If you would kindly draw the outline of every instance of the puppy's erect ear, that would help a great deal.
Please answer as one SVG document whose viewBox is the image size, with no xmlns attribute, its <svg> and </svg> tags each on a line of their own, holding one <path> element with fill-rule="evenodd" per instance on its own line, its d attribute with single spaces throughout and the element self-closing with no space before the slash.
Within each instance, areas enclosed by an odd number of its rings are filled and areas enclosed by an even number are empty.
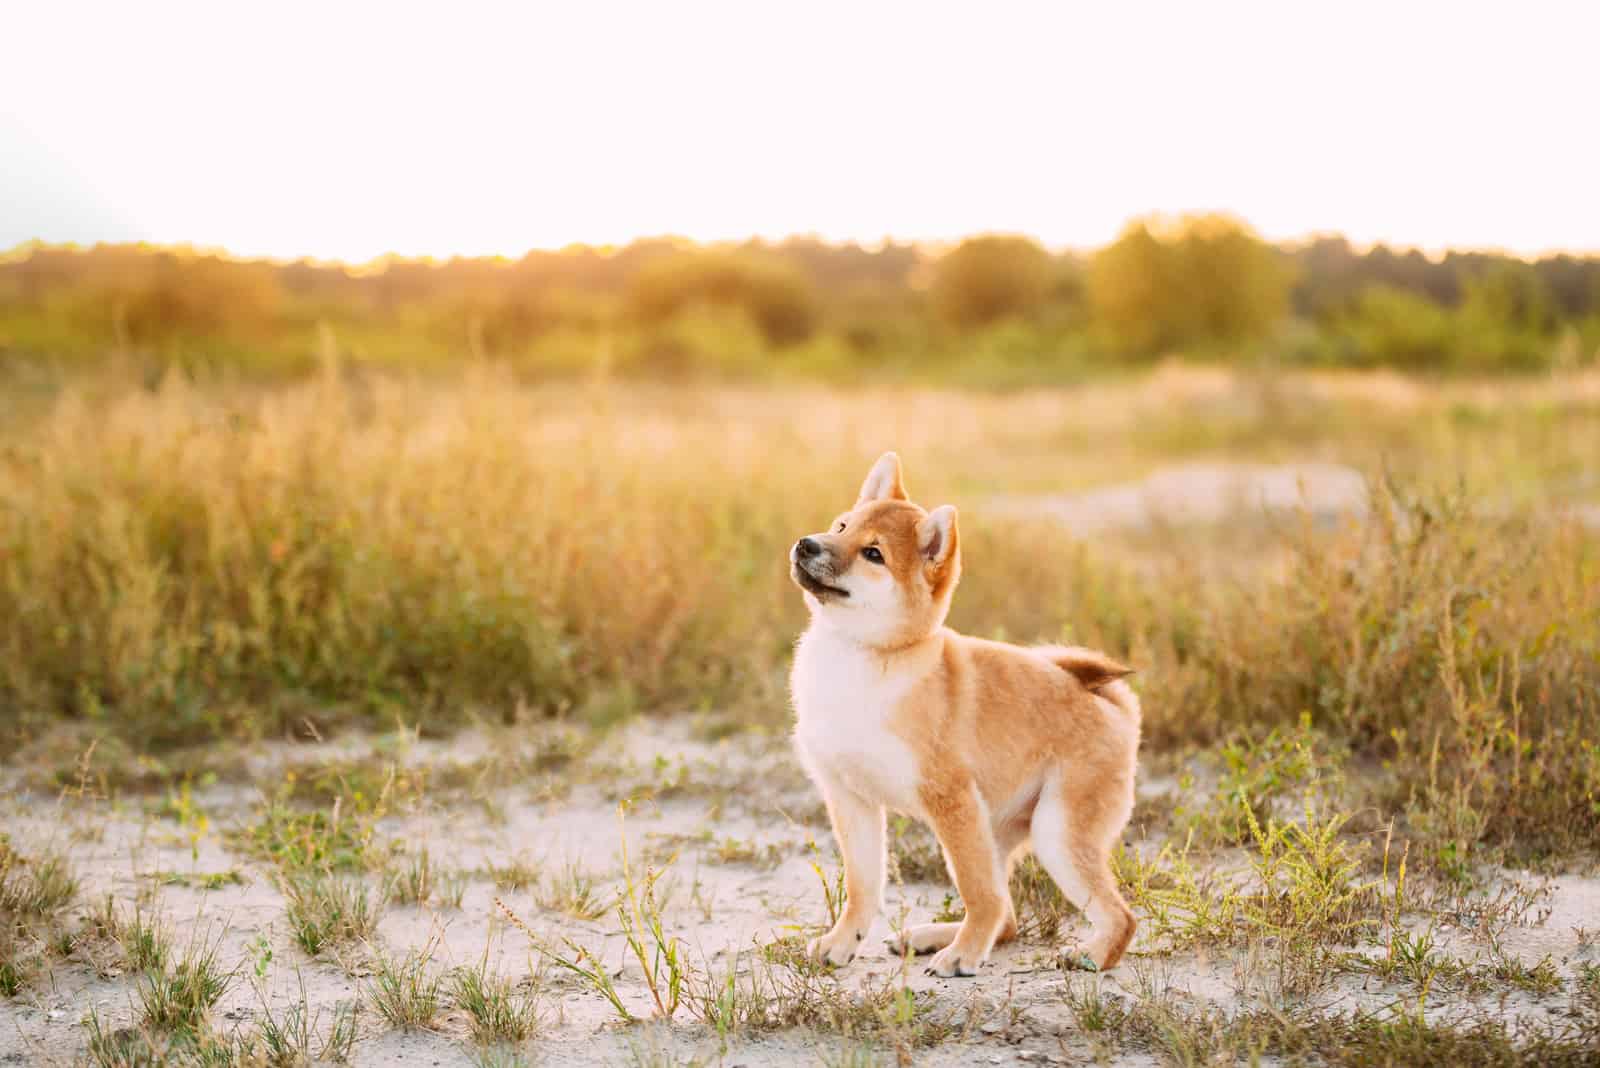
<svg viewBox="0 0 1600 1068">
<path fill-rule="evenodd" d="M 908 499 L 902 480 L 901 464 L 898 455 L 892 451 L 885 453 L 876 461 L 861 487 L 858 504 L 871 501 L 887 499 L 904 500 Z"/>
<path fill-rule="evenodd" d="M 932 565 L 942 565 L 953 557 L 958 544 L 957 521 L 957 512 L 954 506 L 945 505 L 932 510 L 917 528 L 919 547 L 925 560 Z"/>
</svg>

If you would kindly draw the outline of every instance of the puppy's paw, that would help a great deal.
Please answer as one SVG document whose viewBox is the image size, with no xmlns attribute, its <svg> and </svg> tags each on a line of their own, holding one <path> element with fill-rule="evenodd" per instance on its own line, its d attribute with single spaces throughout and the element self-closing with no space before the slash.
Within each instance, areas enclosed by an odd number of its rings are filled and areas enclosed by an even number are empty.
<svg viewBox="0 0 1600 1068">
<path fill-rule="evenodd" d="M 980 962 L 977 955 L 964 950 L 957 945 L 951 945 L 935 954 L 931 959 L 926 969 L 927 974 L 934 975 L 942 978 L 975 976 Z"/>
<path fill-rule="evenodd" d="M 853 932 L 834 930 L 808 943 L 807 955 L 814 963 L 823 963 L 838 967 L 848 964 L 854 957 L 861 940 L 861 936 Z"/>
<path fill-rule="evenodd" d="M 894 956 L 903 957 L 908 955 L 932 954 L 952 944 L 959 931 L 959 925 L 952 923 L 931 923 L 906 927 L 890 938 L 885 940 L 885 944 Z"/>
</svg>

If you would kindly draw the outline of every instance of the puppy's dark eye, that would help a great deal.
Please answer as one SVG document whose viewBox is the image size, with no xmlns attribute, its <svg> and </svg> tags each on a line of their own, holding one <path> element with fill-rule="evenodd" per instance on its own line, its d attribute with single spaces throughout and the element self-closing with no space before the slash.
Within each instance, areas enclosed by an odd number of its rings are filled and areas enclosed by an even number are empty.
<svg viewBox="0 0 1600 1068">
<path fill-rule="evenodd" d="M 868 546 L 862 550 L 862 555 L 869 561 L 876 564 L 884 564 L 884 559 L 880 550 L 875 546 Z"/>
<path fill-rule="evenodd" d="M 846 527 L 846 521 L 840 521 L 835 529 L 836 529 L 836 532 L 843 532 Z"/>
</svg>

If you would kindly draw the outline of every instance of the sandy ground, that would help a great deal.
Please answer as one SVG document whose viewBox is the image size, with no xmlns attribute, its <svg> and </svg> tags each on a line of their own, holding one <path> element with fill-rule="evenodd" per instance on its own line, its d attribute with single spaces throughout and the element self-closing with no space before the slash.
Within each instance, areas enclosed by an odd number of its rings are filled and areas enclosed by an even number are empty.
<svg viewBox="0 0 1600 1068">
<path fill-rule="evenodd" d="M 1265 464 L 1213 461 L 1161 466 L 1141 479 L 1071 493 L 994 496 L 984 504 L 987 515 L 1052 519 L 1081 538 L 1117 531 L 1250 524 L 1287 516 L 1304 516 L 1320 526 L 1367 518 L 1371 507 L 1367 478 L 1359 471 L 1343 464 L 1322 462 Z M 1545 502 L 1554 514 L 1567 517 L 1591 529 L 1600 529 L 1600 505 L 1583 499 L 1596 488 L 1586 477 L 1569 488 L 1576 497 Z M 1482 515 L 1499 515 L 1519 510 L 1508 494 L 1504 501 L 1490 500 L 1478 506 Z"/>
<path fill-rule="evenodd" d="M 528 1060 L 548 1064 L 674 1063 L 664 1055 L 751 1066 L 818 1062 L 841 1052 L 840 1039 L 806 1030 L 739 1036 L 726 1045 L 682 1008 L 672 1022 L 623 1026 L 606 1000 L 570 975 L 540 962 L 526 935 L 503 921 L 493 902 L 496 893 L 542 939 L 583 944 L 605 962 L 627 1007 L 647 1021 L 652 1003 L 612 915 L 581 921 L 539 905 L 533 889 L 497 891 L 485 869 L 519 857 L 552 878 L 574 867 L 592 875 L 610 897 L 619 891 L 624 837 L 637 870 L 648 860 L 664 865 L 665 917 L 699 968 L 719 971 L 757 944 L 813 930 L 826 919 L 815 858 L 831 869 L 834 855 L 816 801 L 782 738 L 747 733 L 705 742 L 682 720 L 631 725 L 606 737 L 576 768 L 497 786 L 472 798 L 432 790 L 379 822 L 376 837 L 428 852 L 466 879 L 460 906 L 383 906 L 374 944 L 311 960 L 292 942 L 270 865 L 229 848 L 229 830 L 249 820 L 262 799 L 256 790 L 223 785 L 195 792 L 193 809 L 206 817 L 203 831 L 142 802 L 62 798 L 27 787 L 21 771 L 9 770 L 0 819 L 18 849 L 59 848 L 69 856 L 82 882 L 76 909 L 112 896 L 126 905 L 141 897 L 175 928 L 180 946 L 190 937 L 217 939 L 236 980 L 212 1013 L 218 1029 L 247 1028 L 265 1011 L 281 1012 L 304 993 L 324 1027 L 337 1003 L 361 1001 L 374 952 L 429 946 L 438 971 L 487 959 L 496 971 L 514 978 L 540 972 L 545 1025 L 526 1049 Z M 1025 943 L 999 949 L 977 979 L 934 980 L 912 965 L 904 980 L 966 1031 L 916 1055 L 916 1064 L 1031 1064 L 1083 1062 L 1095 1052 L 1089 1037 L 1075 1027 L 1066 996 L 1097 986 L 1112 999 L 1131 999 L 1163 989 L 1191 1004 L 1212 1003 L 1230 1012 L 1272 1000 L 1271 982 L 1245 960 L 1222 954 L 1155 954 L 1142 935 L 1128 961 L 1105 977 L 1057 970 L 1050 946 Z M 77 953 L 13 1000 L 0 1000 L 0 1064 L 72 1063 L 85 1047 L 84 1019 L 92 1009 L 117 1028 L 137 1018 L 136 978 Z M 1582 932 L 1600 927 L 1600 880 L 1575 874 L 1543 879 L 1505 871 L 1493 882 L 1528 890 L 1532 907 L 1498 935 L 1499 951 L 1532 965 L 1548 957 L 1565 979 L 1600 953 Z M 375 1012 L 364 1010 L 353 1064 L 474 1064 L 463 1013 L 452 1009 L 429 1030 L 391 1030 Z M 452 741 L 381 746 L 407 765 L 439 768 L 542 744 L 532 729 L 523 735 L 465 733 Z M 1572 1011 L 1569 997 L 1506 991 L 1478 998 L 1435 997 L 1429 1015 L 1473 1012 L 1539 1020 Z M 375 751 L 374 739 L 348 738 L 334 744 L 267 747 L 252 756 L 261 782 L 281 781 L 282 772 Z M 1345 976 L 1317 996 L 1332 1010 L 1377 1010 L 1415 992 L 1368 976 Z M 935 883 L 894 883 L 880 937 L 895 923 L 926 921 L 943 904 L 949 888 Z M 873 937 L 863 957 L 828 980 L 847 991 L 895 980 L 903 966 Z M 1488 959 L 1484 936 L 1444 926 L 1439 947 L 1463 959 Z M 242 879 L 207 890 L 192 884 L 199 875 L 235 871 Z M 1143 797 L 1158 800 L 1172 781 L 1152 776 L 1141 787 Z M 1160 845 L 1130 828 L 1131 844 L 1143 853 Z M 740 842 L 739 857 L 719 860 L 719 843 Z M 622 795 L 640 796 L 623 819 L 617 803 Z"/>
<path fill-rule="evenodd" d="M 987 506 L 999 515 L 1040 515 L 1052 517 L 1082 537 L 1108 530 L 1180 524 L 1213 524 L 1277 513 L 1304 511 L 1318 521 L 1329 522 L 1345 516 L 1364 517 L 1368 508 L 1368 492 L 1363 474 L 1351 468 L 1331 463 L 1303 463 L 1275 465 L 1197 462 L 1160 468 L 1140 481 L 1118 484 L 1078 493 L 994 498 Z"/>
</svg>

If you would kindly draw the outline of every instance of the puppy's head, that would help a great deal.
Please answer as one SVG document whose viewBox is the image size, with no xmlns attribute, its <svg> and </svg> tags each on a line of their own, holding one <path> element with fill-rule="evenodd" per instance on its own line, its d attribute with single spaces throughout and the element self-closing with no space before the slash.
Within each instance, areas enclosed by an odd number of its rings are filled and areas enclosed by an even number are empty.
<svg viewBox="0 0 1600 1068">
<path fill-rule="evenodd" d="M 867 476 L 854 507 L 836 518 L 828 530 L 798 539 L 790 551 L 791 577 L 802 590 L 813 616 L 867 644 L 887 647 L 917 640 L 942 626 L 961 570 L 955 507 L 946 505 L 927 512 L 907 499 L 897 454 L 890 452 L 880 457 Z"/>
</svg>

